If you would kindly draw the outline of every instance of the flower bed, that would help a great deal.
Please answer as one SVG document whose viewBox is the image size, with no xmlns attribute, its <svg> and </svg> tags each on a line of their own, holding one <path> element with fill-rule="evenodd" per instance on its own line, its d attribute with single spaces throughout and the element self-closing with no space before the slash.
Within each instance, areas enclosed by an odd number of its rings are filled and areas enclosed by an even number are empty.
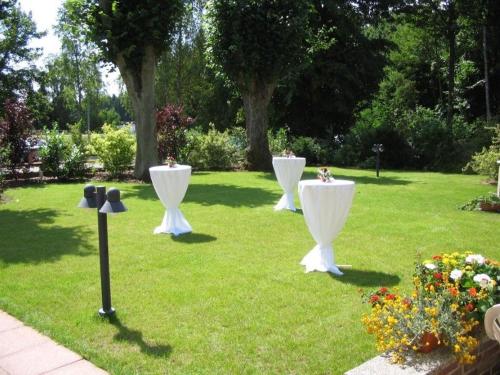
<svg viewBox="0 0 500 375">
<path fill-rule="evenodd" d="M 429 352 L 436 346 L 445 346 L 450 348 L 460 363 L 472 363 L 477 359 L 473 353 L 478 346 L 477 329 L 487 309 L 499 301 L 499 283 L 500 273 L 498 263 L 477 254 L 467 253 L 439 254 L 417 265 L 413 279 L 414 289 L 411 296 L 402 296 L 396 291 L 392 292 L 386 288 L 381 288 L 367 296 L 367 300 L 372 306 L 371 312 L 362 318 L 368 333 L 376 335 L 377 349 L 383 352 L 390 352 L 394 362 L 404 362 L 407 354 L 412 351 Z"/>
</svg>

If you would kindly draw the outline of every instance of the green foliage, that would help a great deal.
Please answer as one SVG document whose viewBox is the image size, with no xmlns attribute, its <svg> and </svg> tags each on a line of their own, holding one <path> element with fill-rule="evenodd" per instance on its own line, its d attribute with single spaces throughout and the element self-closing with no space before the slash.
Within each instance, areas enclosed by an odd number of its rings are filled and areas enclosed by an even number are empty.
<svg viewBox="0 0 500 375">
<path fill-rule="evenodd" d="M 31 39 L 39 38 L 44 34 L 36 32 L 36 25 L 29 15 L 23 12 L 17 0 L 2 0 L 0 3 L 0 32 L 1 36 L 0 45 L 0 103 L 4 103 L 7 99 L 32 92 L 32 80 L 36 77 L 37 69 L 31 64 L 39 55 L 39 51 L 29 46 Z M 3 114 L 3 108 L 0 107 L 0 118 Z"/>
<path fill-rule="evenodd" d="M 234 143 L 235 139 L 228 130 L 222 132 L 217 131 L 212 124 L 206 134 L 197 129 L 189 130 L 186 135 L 187 143 L 182 153 L 185 161 L 193 167 L 205 170 L 225 170 L 233 168 L 237 164 L 239 155 L 238 148 Z"/>
<path fill-rule="evenodd" d="M 98 115 L 99 119 L 102 124 L 107 124 L 116 127 L 120 124 L 121 119 L 119 114 L 118 114 L 114 108 L 106 108 L 108 109 L 104 109 L 100 110 Z"/>
<path fill-rule="evenodd" d="M 477 197 L 471 200 L 459 207 L 461 210 L 472 211 L 477 210 L 481 210 L 483 205 L 496 206 L 500 206 L 500 198 L 494 193 L 490 193 L 490 194 Z M 499 209 L 496 210 L 499 211 Z"/>
<path fill-rule="evenodd" d="M 183 2 L 179 0 L 110 1 L 82 0 L 80 6 L 74 8 L 71 15 L 72 19 L 79 23 L 83 19 L 87 29 L 87 34 L 100 48 L 106 59 L 116 63 L 119 56 L 127 61 L 127 66 L 134 73 L 134 77 L 139 83 L 146 48 L 153 47 L 157 54 L 166 49 L 175 29 L 176 23 L 183 11 Z"/>
<path fill-rule="evenodd" d="M 473 171 L 479 174 L 488 176 L 492 179 L 498 179 L 498 167 L 497 161 L 500 160 L 500 149 L 496 146 L 491 146 L 488 148 L 483 148 L 481 152 L 474 154 L 471 161 L 468 165 L 472 168 Z"/>
<path fill-rule="evenodd" d="M 90 145 L 90 152 L 96 155 L 103 164 L 105 170 L 110 173 L 112 177 L 118 176 L 126 171 L 130 166 L 133 161 L 135 150 L 135 142 L 134 138 L 127 127 L 116 129 L 109 125 L 105 124 L 102 129 L 104 134 L 92 134 Z"/>
<path fill-rule="evenodd" d="M 209 63 L 212 68 L 220 74 L 224 73 L 244 91 L 250 83 L 256 82 L 267 84 L 274 83 L 299 65 L 305 56 L 305 42 L 308 31 L 309 2 L 305 0 L 235 0 L 231 1 L 219 0 L 210 0 L 207 5 L 207 20 L 206 25 Z"/>
<path fill-rule="evenodd" d="M 297 156 L 306 158 L 308 164 L 317 164 L 322 162 L 322 150 L 320 145 L 314 138 L 301 136 L 302 137 L 297 137 L 292 140 L 290 147 L 294 154 Z"/>
<path fill-rule="evenodd" d="M 275 132 L 271 131 L 273 130 L 268 130 L 268 139 L 270 152 L 274 155 L 281 155 L 282 152 L 289 147 L 288 136 L 289 130 L 286 128 L 280 128 Z"/>
<path fill-rule="evenodd" d="M 82 144 L 71 142 L 61 133 L 55 124 L 51 130 L 45 129 L 45 134 L 44 136 L 45 144 L 40 148 L 39 153 L 41 160 L 41 169 L 45 175 L 58 177 L 63 179 L 80 177 L 84 175 L 85 171 L 85 166 L 86 154 Z"/>
<path fill-rule="evenodd" d="M 40 148 L 39 153 L 42 162 L 41 167 L 42 170 L 45 175 L 61 177 L 62 173 L 62 166 L 65 156 L 68 151 L 68 146 L 62 134 L 58 131 L 57 123 L 50 130 L 45 128 L 45 144 Z"/>
</svg>

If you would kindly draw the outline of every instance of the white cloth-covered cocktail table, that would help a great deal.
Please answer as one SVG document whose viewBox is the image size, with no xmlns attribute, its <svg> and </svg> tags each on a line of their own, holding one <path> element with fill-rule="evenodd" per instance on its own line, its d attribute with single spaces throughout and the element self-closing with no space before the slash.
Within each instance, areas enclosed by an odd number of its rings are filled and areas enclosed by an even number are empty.
<svg viewBox="0 0 500 375">
<path fill-rule="evenodd" d="M 299 182 L 299 196 L 302 207 L 303 214 L 308 228 L 317 244 L 301 261 L 301 265 L 305 266 L 307 272 L 315 271 L 328 272 L 339 275 L 343 274 L 339 269 L 335 263 L 332 242 L 344 226 L 346 220 L 351 206 L 354 194 L 354 182 L 345 180 L 337 180 L 330 182 L 323 182 L 319 180 L 304 180 Z"/>
<path fill-rule="evenodd" d="M 301 177 L 306 163 L 306 159 L 299 157 L 273 157 L 272 162 L 273 166 L 278 182 L 284 191 L 284 194 L 274 208 L 276 210 L 288 209 L 294 211 L 296 210 L 294 203 L 294 194 L 297 184 Z"/>
<path fill-rule="evenodd" d="M 166 209 L 166 212 L 162 221 L 161 225 L 155 228 L 154 233 L 171 233 L 175 235 L 191 232 L 192 228 L 178 208 L 186 193 L 191 173 L 191 166 L 185 165 L 176 165 L 175 167 L 161 166 L 157 166 L 149 168 L 151 178 L 155 190 L 159 198 Z"/>
</svg>

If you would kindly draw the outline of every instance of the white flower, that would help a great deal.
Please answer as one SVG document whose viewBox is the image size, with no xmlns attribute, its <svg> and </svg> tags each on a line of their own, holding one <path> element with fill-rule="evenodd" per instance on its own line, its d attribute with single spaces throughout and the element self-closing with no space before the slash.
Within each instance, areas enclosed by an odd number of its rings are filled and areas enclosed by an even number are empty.
<svg viewBox="0 0 500 375">
<path fill-rule="evenodd" d="M 480 264 L 484 264 L 485 260 L 485 259 L 482 255 L 478 254 L 471 254 L 473 255 L 468 255 L 465 260 L 467 264 L 468 263 L 470 264 L 475 263 Z"/>
<path fill-rule="evenodd" d="M 475 282 L 480 285 L 481 288 L 486 288 L 491 280 L 491 278 L 486 274 L 478 274 L 473 277 L 474 282 Z"/>
<path fill-rule="evenodd" d="M 450 278 L 454 280 L 454 281 L 459 280 L 462 276 L 463 272 L 457 269 L 454 269 L 450 274 Z"/>
<path fill-rule="evenodd" d="M 430 270 L 434 270 L 438 267 L 435 264 L 431 263 L 428 263 L 424 264 L 425 267 Z"/>
</svg>

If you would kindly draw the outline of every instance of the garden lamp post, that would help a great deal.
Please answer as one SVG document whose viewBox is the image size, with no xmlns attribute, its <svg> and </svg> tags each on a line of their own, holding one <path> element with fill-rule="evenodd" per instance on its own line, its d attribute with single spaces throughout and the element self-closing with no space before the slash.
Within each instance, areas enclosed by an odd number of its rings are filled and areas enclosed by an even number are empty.
<svg viewBox="0 0 500 375">
<path fill-rule="evenodd" d="M 99 243 L 100 265 L 101 286 L 102 300 L 102 306 L 99 310 L 99 315 L 104 316 L 113 315 L 115 311 L 111 304 L 111 295 L 109 265 L 108 240 L 107 223 L 107 213 L 118 213 L 126 211 L 127 209 L 120 200 L 120 191 L 115 188 L 110 188 L 106 195 L 106 188 L 103 186 L 86 185 L 84 189 L 84 195 L 78 206 L 80 208 L 97 208 L 98 214 L 98 225 Z"/>
<path fill-rule="evenodd" d="M 376 153 L 376 174 L 377 178 L 379 177 L 380 165 L 380 153 L 384 151 L 383 146 L 383 144 L 374 144 L 372 148 L 372 151 Z"/>
</svg>

